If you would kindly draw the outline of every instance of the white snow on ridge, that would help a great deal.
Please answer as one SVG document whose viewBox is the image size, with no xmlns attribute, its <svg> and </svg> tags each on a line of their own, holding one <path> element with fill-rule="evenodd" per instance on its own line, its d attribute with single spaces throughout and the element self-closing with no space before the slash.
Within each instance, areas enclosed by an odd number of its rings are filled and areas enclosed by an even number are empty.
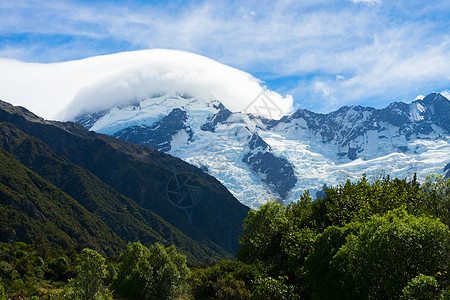
<svg viewBox="0 0 450 300">
<path fill-rule="evenodd" d="M 241 113 L 234 113 L 224 122 L 217 124 L 214 132 L 201 130 L 201 126 L 208 122 L 208 118 L 219 111 L 213 107 L 214 98 L 208 102 L 172 95 L 165 95 L 159 97 L 149 98 L 136 103 L 133 107 L 117 107 L 97 121 L 93 126 L 101 133 L 114 133 L 114 129 L 121 129 L 129 123 L 137 125 L 141 122 L 148 122 L 146 125 L 167 115 L 175 108 L 181 108 L 187 112 L 188 117 L 185 124 L 193 131 L 192 141 L 188 141 L 187 133 L 183 129 L 173 136 L 169 153 L 199 167 L 206 169 L 208 173 L 216 178 L 229 189 L 236 198 L 249 207 L 256 208 L 269 200 L 280 198 L 262 181 L 266 174 L 256 173 L 243 161 L 244 155 L 250 151 L 248 144 L 253 132 L 257 132 L 262 139 L 270 145 L 273 154 L 286 159 L 292 164 L 297 182 L 286 198 L 286 202 L 296 201 L 305 190 L 309 190 L 313 196 L 325 183 L 329 186 L 340 184 L 349 179 L 353 181 L 358 180 L 365 172 L 369 177 L 375 177 L 382 173 L 400 178 L 411 177 L 417 172 L 419 180 L 424 180 L 427 174 L 440 174 L 450 155 L 450 137 L 445 137 L 440 127 L 433 128 L 435 132 L 426 138 L 407 141 L 392 124 L 380 124 L 387 129 L 383 131 L 369 130 L 355 140 L 355 146 L 363 145 L 363 151 L 359 153 L 359 158 L 353 161 L 346 157 L 336 155 L 343 150 L 335 143 L 326 143 L 310 133 L 304 119 L 296 119 L 289 123 L 281 123 L 271 130 L 259 125 L 259 119 L 251 119 L 248 115 Z M 408 153 L 401 153 L 398 149 L 408 146 Z M 443 134 L 438 140 L 435 134 Z"/>
<path fill-rule="evenodd" d="M 109 109 L 117 105 L 126 105 L 153 95 L 164 93 L 175 94 L 184 93 L 204 101 L 212 96 L 219 98 L 231 111 L 243 111 L 263 89 L 259 80 L 247 73 L 219 63 L 202 56 L 182 51 L 158 49 L 119 53 L 95 57 L 74 61 L 46 64 L 26 63 L 8 59 L 0 59 L 0 99 L 16 105 L 24 106 L 42 117 L 63 120 L 71 120 L 80 114 Z M 274 91 L 267 91 L 280 109 L 286 114 L 292 110 L 293 99 L 289 95 L 284 97 Z"/>
<path fill-rule="evenodd" d="M 305 190 L 310 190 L 313 196 L 325 183 L 329 186 L 343 183 L 347 180 L 356 181 L 364 174 L 371 178 L 384 174 L 401 178 L 411 178 L 416 172 L 420 181 L 424 180 L 428 174 L 441 174 L 443 166 L 447 163 L 450 156 L 450 139 L 442 140 L 417 140 L 408 142 L 411 149 L 415 148 L 417 153 L 405 153 L 391 152 L 391 148 L 378 148 L 378 153 L 368 160 L 359 158 L 353 161 L 336 157 L 336 146 L 331 143 L 322 143 L 309 136 L 303 135 L 302 139 L 287 139 L 281 134 L 270 132 L 260 132 L 260 136 L 272 147 L 277 155 L 285 157 L 293 164 L 298 182 L 289 195 L 287 202 L 296 201 Z M 370 144 L 367 151 L 374 152 L 375 146 Z"/>
</svg>

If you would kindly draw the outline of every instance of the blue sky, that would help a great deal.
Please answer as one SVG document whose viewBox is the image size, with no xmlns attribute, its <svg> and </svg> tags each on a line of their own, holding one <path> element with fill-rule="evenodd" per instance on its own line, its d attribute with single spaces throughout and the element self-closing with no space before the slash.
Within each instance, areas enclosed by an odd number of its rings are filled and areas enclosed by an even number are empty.
<svg viewBox="0 0 450 300">
<path fill-rule="evenodd" d="M 162 48 L 183 50 L 199 54 L 247 72 L 262 80 L 268 88 L 284 95 L 292 94 L 296 106 L 326 113 L 343 105 L 361 105 L 382 107 L 395 100 L 411 101 L 418 95 L 424 95 L 433 91 L 446 91 L 450 89 L 450 1 L 323 0 L 305 1 L 148 1 L 140 0 L 114 1 L 17 0 L 0 2 L 0 57 L 30 62 L 50 63 L 85 58 L 90 56 L 142 49 Z"/>
</svg>

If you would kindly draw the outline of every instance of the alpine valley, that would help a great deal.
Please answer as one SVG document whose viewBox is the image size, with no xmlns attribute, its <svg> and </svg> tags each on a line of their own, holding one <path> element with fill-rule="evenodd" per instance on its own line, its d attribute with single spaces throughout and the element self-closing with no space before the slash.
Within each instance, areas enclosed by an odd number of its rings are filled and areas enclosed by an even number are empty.
<svg viewBox="0 0 450 300">
<path fill-rule="evenodd" d="M 409 103 L 395 102 L 382 109 L 357 106 L 345 106 L 336 111 L 326 114 L 315 113 L 304 109 L 300 109 L 277 120 L 260 115 L 243 112 L 232 112 L 218 99 L 213 98 L 202 100 L 184 95 L 151 95 L 127 105 L 119 105 L 107 110 L 78 115 L 75 120 L 91 130 L 166 152 L 198 167 L 218 179 L 244 204 L 256 208 L 270 199 L 278 199 L 286 202 L 295 201 L 304 190 L 319 192 L 324 185 L 334 185 L 358 178 L 364 173 L 370 176 L 378 176 L 382 173 L 401 178 L 412 177 L 416 172 L 419 179 L 424 179 L 427 174 L 442 174 L 450 159 L 450 100 L 438 93 L 432 93 L 422 99 Z M 252 105 L 273 110 L 277 108 L 267 95 L 261 94 Z"/>
</svg>

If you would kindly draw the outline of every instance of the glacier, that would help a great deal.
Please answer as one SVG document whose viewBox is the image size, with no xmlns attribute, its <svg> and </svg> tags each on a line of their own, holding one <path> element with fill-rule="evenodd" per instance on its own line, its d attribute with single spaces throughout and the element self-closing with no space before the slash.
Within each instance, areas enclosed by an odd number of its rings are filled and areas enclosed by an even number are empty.
<svg viewBox="0 0 450 300">
<path fill-rule="evenodd" d="M 130 105 L 118 106 L 97 115 L 88 114 L 77 117 L 76 121 L 95 131 L 115 136 L 120 132 L 132 133 L 134 142 L 151 146 L 157 149 L 161 146 L 160 136 L 164 136 L 167 147 L 159 149 L 201 168 L 220 181 L 243 203 L 254 209 L 274 198 L 285 203 L 296 201 L 307 189 L 313 196 L 325 184 L 329 186 L 343 183 L 347 180 L 356 180 L 366 173 L 369 178 L 376 178 L 382 174 L 401 178 L 412 177 L 416 172 L 419 180 L 424 180 L 427 174 L 442 174 L 444 166 L 450 162 L 449 108 L 450 100 L 434 92 L 421 100 L 416 100 L 409 104 L 396 102 L 383 109 L 377 109 L 357 106 L 345 107 L 328 114 L 318 114 L 305 110 L 299 110 L 278 120 L 270 119 L 244 112 L 230 112 L 218 99 L 211 97 L 206 100 L 184 95 L 167 94 L 147 97 Z M 293 176 L 287 191 L 276 186 L 278 179 Z M 276 166 L 283 165 L 287 168 L 260 167 L 269 155 Z M 174 111 L 183 112 L 184 118 L 170 118 Z M 250 156 L 255 156 L 256 167 L 245 160 Z M 148 135 L 149 130 L 158 133 L 154 135 Z M 255 145 L 255 135 L 261 140 Z M 280 177 L 276 177 L 276 171 L 280 171 Z M 142 138 L 152 136 L 155 140 Z M 271 182 L 269 176 L 275 177 Z"/>
</svg>

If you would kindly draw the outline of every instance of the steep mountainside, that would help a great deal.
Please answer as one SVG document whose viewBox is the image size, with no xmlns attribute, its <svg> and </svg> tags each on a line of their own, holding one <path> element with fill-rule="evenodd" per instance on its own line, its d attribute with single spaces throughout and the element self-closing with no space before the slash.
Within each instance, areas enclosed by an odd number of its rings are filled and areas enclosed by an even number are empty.
<svg viewBox="0 0 450 300">
<path fill-rule="evenodd" d="M 29 146 L 9 141 L 6 134 L 4 145 L 27 164 L 53 181 L 62 189 L 73 195 L 78 201 L 108 221 L 110 226 L 123 236 L 128 234 L 151 241 L 159 234 L 166 243 L 174 242 L 196 257 L 216 255 L 223 256 L 237 251 L 242 221 L 247 216 L 248 208 L 239 203 L 219 182 L 202 171 L 178 159 L 146 147 L 124 142 L 111 137 L 90 132 L 78 124 L 46 121 L 19 107 L 12 106 L 4 102 L 0 102 L 0 121 L 11 123 L 20 131 L 40 141 L 32 141 L 33 149 L 46 147 L 51 150 L 37 151 L 39 159 L 30 159 L 27 155 Z M 176 231 L 152 212 L 157 214 L 173 226 L 198 243 L 191 243 L 188 238 Z M 67 172 L 74 174 L 65 180 L 60 177 Z M 128 211 L 127 217 L 120 218 L 120 210 Z"/>
<path fill-rule="evenodd" d="M 218 99 L 202 100 L 186 96 L 175 95 L 151 96 L 129 105 L 117 106 L 105 112 L 80 115 L 75 119 L 91 130 L 155 148 L 181 158 L 201 168 L 217 178 L 242 202 L 255 208 L 269 199 L 278 198 L 289 202 L 297 199 L 300 193 L 307 189 L 318 191 L 325 184 L 334 185 L 349 179 L 356 179 L 366 172 L 371 177 L 383 173 L 406 178 L 417 172 L 419 180 L 431 173 L 442 173 L 442 169 L 450 160 L 450 101 L 440 94 L 434 93 L 411 103 L 396 102 L 383 109 L 357 106 L 344 107 L 328 114 L 320 114 L 302 109 L 276 120 L 241 112 L 231 112 Z M 266 103 L 276 108 L 276 103 L 270 103 L 270 98 L 266 96 Z M 260 109 L 265 108 L 259 103 L 254 103 Z"/>
<path fill-rule="evenodd" d="M 16 160 L 12 155 L 0 148 L 0 241 L 5 242 L 20 241 L 32 244 L 38 236 L 44 236 L 51 244 L 67 247 L 77 243 L 85 245 L 107 254 L 117 254 L 126 244 L 107 225 L 58 188 L 29 169 Z"/>
<path fill-rule="evenodd" d="M 174 244 L 187 255 L 190 261 L 200 261 L 215 257 L 221 257 L 229 255 L 228 251 L 210 241 L 206 236 L 199 242 L 193 240 L 152 212 L 139 206 L 132 200 L 123 196 L 88 171 L 72 163 L 52 149 L 40 140 L 24 133 L 9 123 L 0 123 L 0 147 L 12 154 L 29 168 L 54 184 L 62 191 L 74 199 L 86 209 L 105 223 L 109 231 L 112 231 L 120 237 L 122 246 L 128 241 L 139 241 L 148 245 L 158 242 L 168 245 Z"/>
</svg>

